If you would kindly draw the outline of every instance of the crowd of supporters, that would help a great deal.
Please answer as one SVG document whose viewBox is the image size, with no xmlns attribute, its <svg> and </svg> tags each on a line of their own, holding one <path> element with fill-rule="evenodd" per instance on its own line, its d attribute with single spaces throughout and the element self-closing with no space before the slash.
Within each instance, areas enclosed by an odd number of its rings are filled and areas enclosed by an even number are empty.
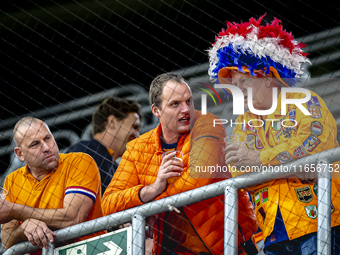
<svg viewBox="0 0 340 255">
<path fill-rule="evenodd" d="M 245 124 L 236 126 L 233 132 L 233 139 L 227 137 L 224 125 L 215 125 L 217 117 L 210 113 L 204 114 L 194 109 L 192 95 L 189 85 L 180 75 L 173 73 L 160 74 L 151 82 L 149 96 L 152 113 L 160 120 L 158 126 L 145 134 L 139 135 L 141 115 L 139 103 L 115 97 L 104 98 L 92 116 L 93 138 L 88 141 L 81 141 L 69 148 L 67 153 L 60 153 L 53 136 L 45 122 L 34 117 L 26 117 L 19 120 L 13 130 L 13 138 L 16 144 L 15 153 L 26 165 L 11 173 L 6 178 L 4 187 L 8 192 L 6 199 L 0 199 L 0 219 L 3 247 L 7 249 L 17 243 L 28 240 L 33 245 L 47 248 L 49 243 L 54 241 L 56 230 L 111 214 L 243 174 L 239 171 L 226 173 L 195 171 L 196 166 L 220 166 L 233 167 L 279 165 L 303 157 L 338 147 L 337 138 L 337 124 L 321 97 L 311 91 L 309 100 L 301 104 L 311 115 L 306 115 L 298 105 L 287 104 L 285 114 L 281 116 L 281 88 L 294 86 L 301 71 L 301 63 L 308 62 L 302 45 L 294 41 L 292 35 L 284 31 L 278 19 L 261 27 L 262 17 L 243 23 L 227 23 L 227 29 L 220 32 L 209 52 L 210 64 L 209 75 L 214 82 L 233 85 L 242 91 L 246 110 L 235 122 Z M 275 180 L 238 191 L 238 244 L 239 254 L 259 254 L 258 243 L 262 241 L 263 253 L 268 254 L 316 254 L 317 209 L 318 183 L 317 178 L 301 179 L 295 175 L 288 178 Z M 149 229 L 147 233 L 146 252 L 154 254 L 222 254 L 224 246 L 224 198 L 219 196 L 171 211 L 152 216 L 146 219 Z M 340 254 L 340 180 L 333 175 L 331 194 L 331 232 L 332 254 Z M 288 99 L 300 100 L 307 96 L 297 92 L 288 94 Z M 77 241 L 104 234 L 105 230 L 91 235 L 82 237 Z M 269 114 L 254 114 L 252 109 L 264 112 L 273 109 Z M 266 125 L 251 125 L 256 119 Z M 230 96 L 231 90 L 225 90 L 226 96 Z M 266 123 L 266 118 L 277 121 Z M 129 226 L 128 221 L 119 227 Z M 115 162 L 121 157 L 120 163 Z"/>
</svg>

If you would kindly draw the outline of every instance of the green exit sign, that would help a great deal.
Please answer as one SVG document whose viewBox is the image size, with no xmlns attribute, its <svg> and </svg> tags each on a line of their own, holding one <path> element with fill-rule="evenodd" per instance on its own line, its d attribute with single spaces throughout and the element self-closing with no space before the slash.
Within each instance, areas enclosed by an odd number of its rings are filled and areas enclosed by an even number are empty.
<svg viewBox="0 0 340 255">
<path fill-rule="evenodd" d="M 55 249 L 55 255 L 117 255 L 132 255 L 132 227 L 122 229 L 99 236 L 82 241 L 61 247 Z"/>
</svg>

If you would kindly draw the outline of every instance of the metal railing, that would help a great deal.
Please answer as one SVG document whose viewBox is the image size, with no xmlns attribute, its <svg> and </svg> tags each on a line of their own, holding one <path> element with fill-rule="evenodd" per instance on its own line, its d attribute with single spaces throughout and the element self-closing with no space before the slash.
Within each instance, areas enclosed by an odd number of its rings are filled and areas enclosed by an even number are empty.
<svg viewBox="0 0 340 255">
<path fill-rule="evenodd" d="M 169 205 L 176 207 L 181 207 L 220 195 L 225 194 L 224 239 L 224 254 L 237 254 L 238 248 L 238 195 L 237 190 L 249 187 L 265 182 L 286 177 L 293 174 L 298 175 L 294 166 L 303 166 L 307 164 L 320 164 L 323 168 L 318 173 L 318 221 L 317 244 L 318 254 L 326 255 L 330 254 L 331 248 L 331 174 L 329 170 L 329 162 L 334 162 L 340 160 L 340 147 L 309 156 L 288 163 L 282 164 L 282 169 L 287 169 L 287 171 L 271 172 L 260 172 L 250 173 L 182 193 L 123 211 L 62 229 L 56 231 L 57 236 L 54 243 L 57 244 L 68 240 L 77 238 L 83 236 L 114 227 L 132 220 L 133 236 L 133 255 L 139 254 L 144 255 L 145 227 L 145 218 L 157 214 L 164 212 L 169 211 Z M 32 245 L 28 242 L 23 242 L 13 246 L 6 251 L 3 255 L 20 254 L 37 251 L 39 248 Z M 50 244 L 49 249 L 43 249 L 43 254 L 54 254 L 54 244 Z"/>
</svg>

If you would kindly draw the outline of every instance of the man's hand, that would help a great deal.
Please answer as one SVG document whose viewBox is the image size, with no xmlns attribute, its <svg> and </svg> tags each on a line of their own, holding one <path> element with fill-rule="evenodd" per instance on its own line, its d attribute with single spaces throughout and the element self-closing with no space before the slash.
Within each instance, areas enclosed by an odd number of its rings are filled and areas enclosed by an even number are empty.
<svg viewBox="0 0 340 255">
<path fill-rule="evenodd" d="M 183 171 L 182 165 L 183 167 L 183 165 L 181 161 L 174 158 L 176 154 L 176 152 L 172 152 L 174 153 L 170 153 L 163 158 L 161 165 L 158 172 L 157 178 L 154 184 L 158 189 L 159 190 L 163 191 L 166 187 L 167 181 L 167 179 L 174 177 L 179 177 Z"/>
<path fill-rule="evenodd" d="M 150 216 L 145 219 L 146 225 L 146 226 L 150 227 L 148 229 L 148 231 L 146 231 L 146 238 L 151 238 L 152 240 L 153 236 L 153 232 L 154 230 L 153 228 L 155 220 L 155 216 Z M 132 226 L 131 222 L 127 222 L 127 223 L 122 224 L 118 226 L 118 229 L 121 229 L 126 228 Z"/>
<path fill-rule="evenodd" d="M 54 232 L 50 230 L 44 222 L 37 220 L 33 219 L 29 219 L 25 221 L 24 221 L 20 226 L 28 240 L 29 241 L 30 241 L 33 246 L 38 246 L 41 248 L 48 248 L 49 244 L 48 241 L 53 242 L 54 242 L 54 237 L 57 236 Z"/>
<path fill-rule="evenodd" d="M 132 226 L 132 223 L 131 222 L 127 222 L 127 223 L 122 224 L 118 226 L 118 229 L 121 229 L 126 228 Z"/>
<path fill-rule="evenodd" d="M 167 179 L 174 177 L 178 177 L 181 176 L 181 172 L 183 172 L 183 170 L 182 166 L 183 166 L 182 162 L 176 159 L 174 159 L 176 152 L 172 152 L 174 153 L 170 153 L 163 158 L 162 162 L 158 171 L 157 179 L 154 183 L 142 188 L 140 194 L 141 200 L 145 203 L 151 201 L 156 197 L 162 193 L 166 188 L 167 183 Z"/>
<path fill-rule="evenodd" d="M 226 149 L 227 153 L 225 157 L 226 161 L 225 162 L 226 164 L 230 164 L 236 167 L 247 166 L 259 166 L 261 165 L 260 152 L 258 151 L 251 150 L 243 146 L 242 146 L 235 144 L 231 144 L 226 147 Z"/>
<path fill-rule="evenodd" d="M 146 218 L 146 226 L 149 226 L 148 231 L 146 231 L 146 239 L 148 238 L 153 239 L 154 227 L 154 225 L 156 218 L 155 216 L 150 216 Z"/>
</svg>

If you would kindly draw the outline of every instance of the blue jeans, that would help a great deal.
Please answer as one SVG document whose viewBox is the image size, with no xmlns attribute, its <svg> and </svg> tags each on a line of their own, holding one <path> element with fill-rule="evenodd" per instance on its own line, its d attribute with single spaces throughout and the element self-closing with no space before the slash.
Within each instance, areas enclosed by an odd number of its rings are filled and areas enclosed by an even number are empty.
<svg viewBox="0 0 340 255">
<path fill-rule="evenodd" d="M 299 255 L 317 255 L 317 233 L 312 233 L 307 235 L 306 235 L 296 239 L 284 241 L 267 246 L 264 250 L 266 255 L 292 255 L 290 254 Z M 340 226 L 332 227 L 331 234 L 331 255 L 340 255 Z"/>
</svg>

